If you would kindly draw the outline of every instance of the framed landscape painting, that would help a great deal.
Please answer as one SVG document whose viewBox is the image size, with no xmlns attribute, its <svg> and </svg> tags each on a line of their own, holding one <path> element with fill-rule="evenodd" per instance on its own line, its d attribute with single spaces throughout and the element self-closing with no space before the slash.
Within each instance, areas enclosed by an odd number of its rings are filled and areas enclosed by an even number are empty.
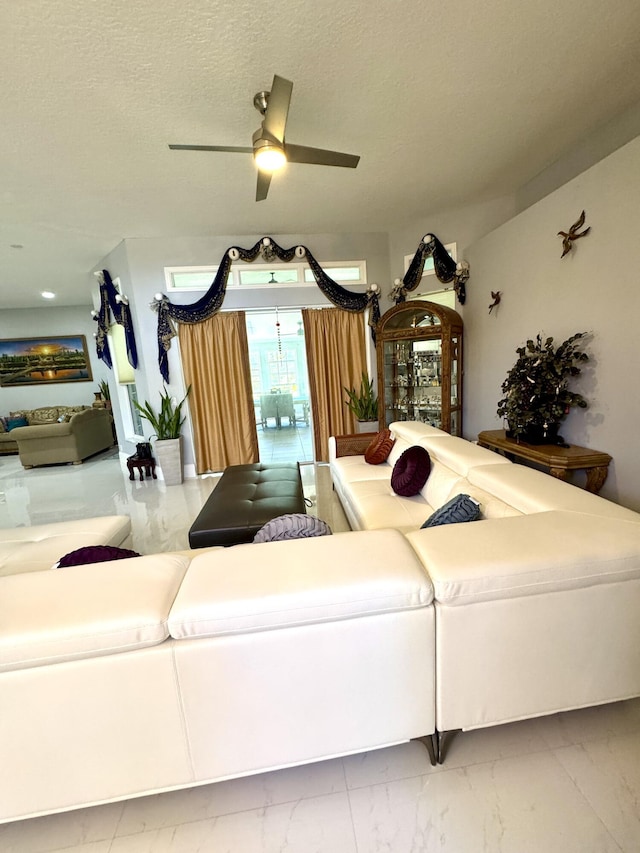
<svg viewBox="0 0 640 853">
<path fill-rule="evenodd" d="M 11 387 L 21 385 L 50 384 L 93 380 L 85 335 L 63 337 L 46 337 L 6 339 L 0 340 L 0 387 Z"/>
</svg>

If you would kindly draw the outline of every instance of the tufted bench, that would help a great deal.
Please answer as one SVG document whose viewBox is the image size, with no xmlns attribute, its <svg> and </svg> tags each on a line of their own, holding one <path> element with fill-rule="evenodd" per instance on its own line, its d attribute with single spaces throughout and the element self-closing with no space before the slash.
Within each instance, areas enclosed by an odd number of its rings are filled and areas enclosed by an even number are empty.
<svg viewBox="0 0 640 853">
<path fill-rule="evenodd" d="M 305 506 L 302 485 L 298 463 L 256 463 L 228 466 L 189 530 L 189 543 L 191 548 L 200 548 L 218 545 L 228 546 L 252 541 L 259 529 L 271 519 L 284 514 L 305 512 Z"/>
</svg>

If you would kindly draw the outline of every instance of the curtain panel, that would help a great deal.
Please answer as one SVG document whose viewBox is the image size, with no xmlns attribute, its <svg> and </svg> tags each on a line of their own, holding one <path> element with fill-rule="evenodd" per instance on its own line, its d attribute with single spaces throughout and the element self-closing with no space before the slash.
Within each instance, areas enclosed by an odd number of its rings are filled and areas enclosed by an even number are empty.
<svg viewBox="0 0 640 853">
<path fill-rule="evenodd" d="M 302 313 L 305 336 L 313 424 L 316 461 L 328 461 L 328 440 L 331 435 L 354 433 L 355 419 L 346 404 L 346 393 L 344 388 L 359 387 L 363 371 L 367 371 L 363 315 L 350 313 L 336 308 L 322 309 L 303 309 Z"/>
<path fill-rule="evenodd" d="M 258 462 L 259 455 L 254 404 L 252 394 L 245 317 L 244 311 L 218 313 L 198 324 L 179 324 L 178 331 L 185 381 L 192 386 L 190 408 L 193 425 L 197 474 L 223 470 L 229 465 Z"/>
</svg>

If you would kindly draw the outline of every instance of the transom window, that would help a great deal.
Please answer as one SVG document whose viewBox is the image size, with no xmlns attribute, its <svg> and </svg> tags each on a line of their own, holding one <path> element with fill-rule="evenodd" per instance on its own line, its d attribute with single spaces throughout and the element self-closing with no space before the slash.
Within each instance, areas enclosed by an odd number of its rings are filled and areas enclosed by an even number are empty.
<svg viewBox="0 0 640 853">
<path fill-rule="evenodd" d="M 425 262 L 422 277 L 435 275 L 434 260 L 432 256 L 431 256 L 425 260 Z M 455 261 L 457 261 L 457 244 L 454 242 L 449 244 L 445 244 L 444 247 L 451 258 Z M 404 262 L 405 272 L 408 270 L 415 253 L 404 256 Z"/>
<path fill-rule="evenodd" d="M 265 289 L 286 286 L 311 287 L 316 285 L 313 274 L 306 263 L 276 263 L 256 265 L 239 262 L 232 266 L 228 276 L 227 290 L 245 290 L 255 288 Z M 209 289 L 218 270 L 218 266 L 191 266 L 189 267 L 165 267 L 166 288 L 168 292 L 185 291 L 205 291 Z M 321 262 L 322 269 L 335 281 L 346 286 L 367 283 L 366 261 Z"/>
</svg>

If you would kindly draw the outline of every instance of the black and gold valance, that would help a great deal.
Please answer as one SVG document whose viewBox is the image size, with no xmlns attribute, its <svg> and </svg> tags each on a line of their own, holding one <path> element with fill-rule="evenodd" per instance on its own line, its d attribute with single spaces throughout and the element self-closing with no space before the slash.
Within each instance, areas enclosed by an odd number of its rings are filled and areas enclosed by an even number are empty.
<svg viewBox="0 0 640 853">
<path fill-rule="evenodd" d="M 169 383 L 168 353 L 172 338 L 176 336 L 175 323 L 196 324 L 205 321 L 221 309 L 224 300 L 229 271 L 232 263 L 239 260 L 252 263 L 260 254 L 266 262 L 275 259 L 284 262 L 290 262 L 295 258 L 306 261 L 319 288 L 331 303 L 347 311 L 359 313 L 370 307 L 369 325 L 375 342 L 375 328 L 380 317 L 378 293 L 374 285 L 364 293 L 357 293 L 347 290 L 329 277 L 322 269 L 307 247 L 300 245 L 287 249 L 280 246 L 270 237 L 264 237 L 248 250 L 234 245 L 227 250 L 221 260 L 215 277 L 208 291 L 197 301 L 189 305 L 178 305 L 173 303 L 164 295 L 152 303 L 152 307 L 158 313 L 158 360 L 160 371 L 165 382 Z"/>
<path fill-rule="evenodd" d="M 117 290 L 107 269 L 95 273 L 99 283 L 100 301 L 99 311 L 92 313 L 98 324 L 98 330 L 96 334 L 96 348 L 98 357 L 105 362 L 109 368 L 112 368 L 112 360 L 108 342 L 108 332 L 112 322 L 112 314 L 114 321 L 123 327 L 125 335 L 127 354 L 128 359 L 134 370 L 138 365 L 138 357 L 131 312 L 126 299 Z"/>
<path fill-rule="evenodd" d="M 422 239 L 402 280 L 396 280 L 391 295 L 396 303 L 406 302 L 406 294 L 416 289 L 421 279 L 423 273 L 425 262 L 429 257 L 433 257 L 435 275 L 441 283 L 452 283 L 459 303 L 464 305 L 466 298 L 466 282 L 469 277 L 469 269 L 468 264 L 464 263 L 457 264 L 450 256 L 441 242 L 435 235 L 427 234 Z"/>
</svg>

